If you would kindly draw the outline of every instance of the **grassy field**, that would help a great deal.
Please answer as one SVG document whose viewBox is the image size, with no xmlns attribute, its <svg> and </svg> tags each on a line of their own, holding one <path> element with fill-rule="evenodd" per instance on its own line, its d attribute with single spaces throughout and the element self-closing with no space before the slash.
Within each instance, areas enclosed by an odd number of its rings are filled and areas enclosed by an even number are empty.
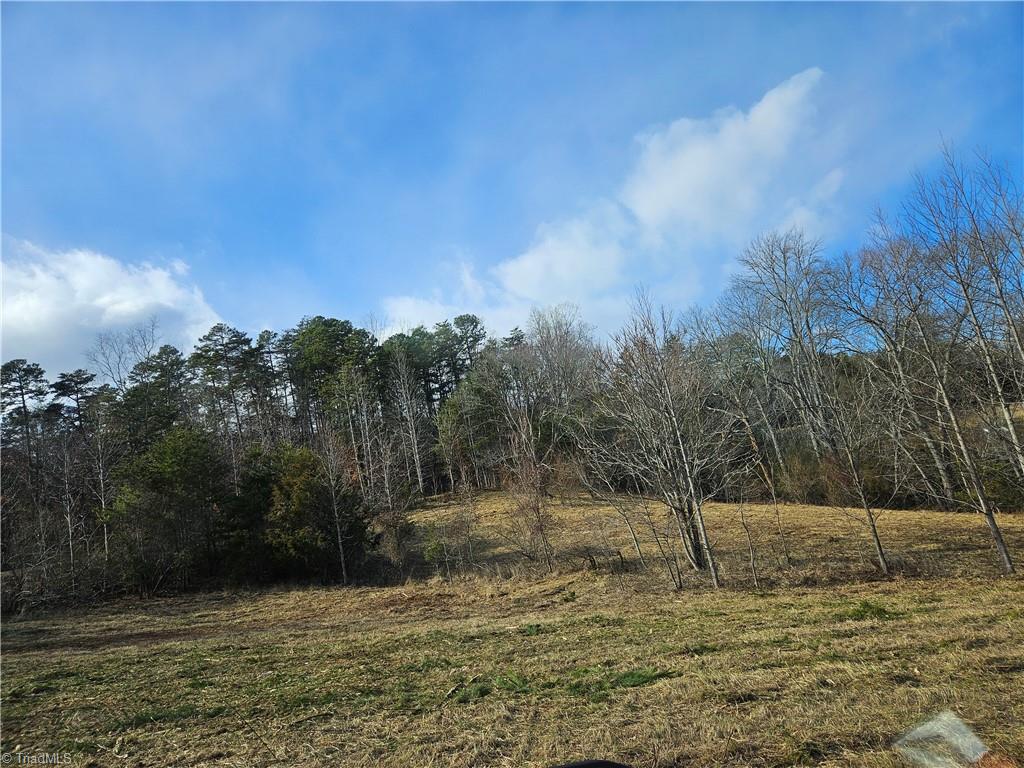
<svg viewBox="0 0 1024 768">
<path fill-rule="evenodd" d="M 934 712 L 951 708 L 972 725 L 986 743 L 1008 756 L 1024 756 L 1024 580 L 998 577 L 980 521 L 970 517 L 917 512 L 887 513 L 882 530 L 904 574 L 892 581 L 875 580 L 858 524 L 839 511 L 790 506 L 782 513 L 794 565 L 781 564 L 768 510 L 751 508 L 764 590 L 749 590 L 746 539 L 728 506 L 713 511 L 712 522 L 728 588 L 714 592 L 700 582 L 673 592 L 655 566 L 640 574 L 629 559 L 589 560 L 579 547 L 625 546 L 611 510 L 573 499 L 560 504 L 555 573 L 521 568 L 501 532 L 504 496 L 477 500 L 478 574 L 421 580 L 386 588 L 282 590 L 129 601 L 90 610 L 5 619 L 3 628 L 2 751 L 72 752 L 74 765 L 148 766 L 219 765 L 539 766 L 596 755 L 642 766 L 902 766 L 890 745 L 899 734 Z M 424 530 L 447 520 L 456 510 L 438 503 L 418 515 Z M 1024 551 L 1024 520 L 1006 518 L 1006 536 L 1018 554 Z"/>
</svg>

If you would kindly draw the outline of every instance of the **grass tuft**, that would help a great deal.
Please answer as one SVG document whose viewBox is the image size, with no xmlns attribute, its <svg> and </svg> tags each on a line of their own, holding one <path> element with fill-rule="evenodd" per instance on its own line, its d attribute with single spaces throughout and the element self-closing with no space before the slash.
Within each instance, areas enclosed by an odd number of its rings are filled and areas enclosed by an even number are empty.
<svg viewBox="0 0 1024 768">
<path fill-rule="evenodd" d="M 873 620 L 886 621 L 898 618 L 904 615 L 903 612 L 891 610 L 878 603 L 866 599 L 861 601 L 854 606 L 836 614 L 835 618 L 839 621 L 856 621 Z"/>
<path fill-rule="evenodd" d="M 535 623 L 527 624 L 519 628 L 520 634 L 530 637 L 541 635 L 552 631 L 552 627 L 546 627 L 543 625 Z"/>
<path fill-rule="evenodd" d="M 453 697 L 454 701 L 462 704 L 466 704 L 478 701 L 489 695 L 493 689 L 489 683 L 482 681 L 478 681 L 469 684 L 461 688 Z"/>
<path fill-rule="evenodd" d="M 513 672 L 502 675 L 499 675 L 494 678 L 494 685 L 496 689 L 522 694 L 529 693 L 532 689 L 527 678 L 519 674 Z"/>
</svg>

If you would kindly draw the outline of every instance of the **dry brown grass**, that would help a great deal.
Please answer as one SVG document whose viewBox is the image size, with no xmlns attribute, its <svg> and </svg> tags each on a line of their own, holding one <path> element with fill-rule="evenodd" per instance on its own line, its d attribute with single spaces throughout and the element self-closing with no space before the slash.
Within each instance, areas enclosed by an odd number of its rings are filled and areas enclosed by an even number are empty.
<svg viewBox="0 0 1024 768">
<path fill-rule="evenodd" d="M 779 511 L 791 563 L 785 563 L 775 510 L 770 504 L 746 503 L 744 507 L 755 550 L 758 573 L 767 586 L 827 584 L 878 578 L 871 545 L 862 515 L 855 510 L 796 504 L 780 504 Z M 895 571 L 906 577 L 999 575 L 999 562 L 986 525 L 980 515 L 922 510 L 885 510 L 878 513 L 879 533 Z M 629 564 L 636 566 L 634 549 L 622 518 L 609 505 L 578 494 L 551 498 L 552 540 L 562 569 L 574 570 L 592 565 L 588 555 L 594 555 L 602 568 L 619 561 L 618 551 Z M 473 508 L 484 569 L 496 572 L 495 565 L 502 564 L 502 572 L 545 572 L 545 568 L 530 566 L 506 539 L 511 503 L 502 493 L 485 493 L 474 499 Z M 708 504 L 708 526 L 724 581 L 734 587 L 752 587 L 748 547 L 737 504 Z M 637 504 L 629 510 L 651 572 L 659 587 L 668 580 L 658 563 L 658 549 Z M 463 508 L 439 499 L 414 515 L 423 528 L 441 524 L 464 512 Z M 1003 515 L 999 521 L 1010 549 L 1024 559 L 1024 515 Z M 663 508 L 652 508 L 660 532 L 669 544 L 676 545 L 676 536 Z M 693 575 L 693 586 L 705 581 Z"/>
<path fill-rule="evenodd" d="M 758 593 L 743 588 L 746 542 L 724 506 L 712 514 L 730 590 L 667 590 L 662 576 L 571 570 L 580 537 L 600 522 L 601 509 L 576 503 L 559 504 L 559 574 L 421 581 L 391 588 L 321 589 L 193 596 L 114 605 L 3 622 L 3 751 L 72 752 L 77 765 L 147 766 L 216 765 L 541 766 L 590 755 L 618 759 L 640 766 L 901 766 L 889 744 L 928 713 L 951 708 L 971 723 L 986 742 L 1007 756 L 1024 756 L 1024 581 L 997 577 L 985 537 L 973 518 L 917 513 L 887 513 L 882 530 L 914 578 L 837 583 L 873 573 L 859 529 L 842 515 L 813 508 L 788 507 L 783 518 L 798 549 L 795 569 L 774 565 L 766 524 L 761 556 L 775 588 Z M 501 522 L 502 497 L 480 499 L 480 536 Z M 858 541 L 865 555 L 834 557 L 813 543 L 820 536 L 835 536 L 834 548 Z M 1006 532 L 1017 552 L 1022 551 L 1021 523 L 1008 518 Z M 451 512 L 440 505 L 421 514 L 421 522 L 438 521 Z M 514 561 L 495 539 L 485 555 Z M 948 576 L 932 576 L 937 561 L 946 564 Z"/>
</svg>

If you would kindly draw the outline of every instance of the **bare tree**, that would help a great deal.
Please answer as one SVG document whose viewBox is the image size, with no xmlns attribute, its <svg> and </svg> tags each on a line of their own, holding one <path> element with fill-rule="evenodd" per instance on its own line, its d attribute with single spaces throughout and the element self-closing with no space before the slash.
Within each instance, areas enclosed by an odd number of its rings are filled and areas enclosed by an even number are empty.
<svg viewBox="0 0 1024 768">
<path fill-rule="evenodd" d="M 785 564 L 792 565 L 786 533 L 782 521 L 778 492 L 777 470 L 785 471 L 785 462 L 770 407 L 765 405 L 771 401 L 770 372 L 774 364 L 769 353 L 742 329 L 751 328 L 756 334 L 761 325 L 750 321 L 754 315 L 744 314 L 752 308 L 743 304 L 743 298 L 738 291 L 730 291 L 716 306 L 714 314 L 702 313 L 695 316 L 695 325 L 704 346 L 718 371 L 719 391 L 723 400 L 722 407 L 729 411 L 741 429 L 749 448 L 749 459 L 752 463 L 757 477 L 769 494 L 773 508 L 777 530 Z"/>
<path fill-rule="evenodd" d="M 584 391 L 588 369 L 594 357 L 588 329 L 579 319 L 574 309 L 564 306 L 532 313 L 529 335 L 513 339 L 479 359 L 476 379 L 479 391 L 488 399 L 487 408 L 503 449 L 501 461 L 514 502 L 511 523 L 521 551 L 530 557 L 544 560 L 550 571 L 553 567 L 553 549 L 550 542 L 550 531 L 554 521 L 548 508 L 549 487 L 552 480 L 554 459 L 568 442 L 565 420 Z"/>
<path fill-rule="evenodd" d="M 988 386 L 974 390 L 984 406 L 982 413 L 992 408 L 1000 417 L 999 434 L 1003 437 L 1019 482 L 1024 489 L 1024 442 L 1013 413 L 1013 397 L 1006 379 L 1020 383 L 1024 375 L 1024 346 L 1022 342 L 1020 276 L 1024 264 L 1013 228 L 1020 219 L 1020 201 L 1003 186 L 998 176 L 967 171 L 947 148 L 943 172 L 935 180 L 918 177 L 915 192 L 904 209 L 903 221 L 907 234 L 929 258 L 929 264 L 944 281 L 936 297 L 951 313 L 963 316 L 970 342 L 982 360 Z"/>
<path fill-rule="evenodd" d="M 319 462 L 319 473 L 329 495 L 335 532 L 335 539 L 339 560 L 342 584 L 347 584 L 349 580 L 348 563 L 345 544 L 346 537 L 345 498 L 351 496 L 355 472 L 350 449 L 344 445 L 340 435 L 331 426 L 319 431 L 316 443 L 316 451 Z"/>
<path fill-rule="evenodd" d="M 580 415 L 574 426 L 573 432 L 577 455 L 575 466 L 578 479 L 591 496 L 611 506 L 626 526 L 640 566 L 646 570 L 647 565 L 639 540 L 633 517 L 636 500 L 624 494 L 626 478 L 623 474 L 611 437 L 589 413 Z"/>
<path fill-rule="evenodd" d="M 865 460 L 870 447 L 871 430 L 865 431 L 865 419 L 871 414 L 866 404 L 871 390 L 862 386 L 848 387 L 852 379 L 843 376 L 836 342 L 840 335 L 838 320 L 827 298 L 824 267 L 819 244 L 808 240 L 797 229 L 781 234 L 775 233 L 757 238 L 740 259 L 747 271 L 739 281 L 764 297 L 772 307 L 771 317 L 778 323 L 769 333 L 779 339 L 785 352 L 786 365 L 777 381 L 790 393 L 804 422 L 815 453 L 821 458 L 829 457 L 842 469 L 847 484 L 862 511 L 880 571 L 889 576 L 890 566 L 877 529 L 877 509 L 868 489 Z"/>
<path fill-rule="evenodd" d="M 884 220 L 875 231 L 875 247 L 864 249 L 854 257 L 848 257 L 834 266 L 829 283 L 829 297 L 839 313 L 848 318 L 844 346 L 872 366 L 874 373 L 883 380 L 900 417 L 890 425 L 894 442 L 906 462 L 914 467 L 928 494 L 947 509 L 954 504 L 956 491 L 948 459 L 942 448 L 940 435 L 928 414 L 933 410 L 934 399 L 919 385 L 912 346 L 915 338 L 912 317 L 920 308 L 923 297 L 920 292 L 908 291 L 908 282 L 918 282 L 915 272 L 923 265 L 906 243 L 888 235 Z M 920 462 L 910 436 L 924 446 L 929 461 Z"/>
<path fill-rule="evenodd" d="M 883 246 L 876 251 L 876 258 L 908 265 L 898 271 L 898 279 L 888 285 L 885 299 L 905 314 L 912 386 L 924 392 L 931 405 L 930 414 L 918 433 L 930 432 L 942 452 L 954 458 L 961 482 L 968 492 L 971 505 L 986 521 L 1001 563 L 1006 572 L 1013 573 L 1013 562 L 999 527 L 983 464 L 986 439 L 994 433 L 1004 449 L 1013 447 L 1012 436 L 988 429 L 983 435 L 971 424 L 986 423 L 985 416 L 995 404 L 995 412 L 1004 416 L 1010 407 L 1003 388 L 988 388 L 991 370 L 985 362 L 979 377 L 965 376 L 975 355 L 994 359 L 991 343 L 987 354 L 976 338 L 979 325 L 973 320 L 966 300 L 957 300 L 949 284 L 950 273 L 964 275 L 969 269 L 962 264 L 954 269 L 936 269 L 936 252 L 913 219 L 883 229 L 877 237 Z M 972 401 L 979 405 L 968 414 L 963 407 Z M 957 282 L 961 289 L 970 289 L 970 284 Z M 933 197 L 926 195 L 926 201 L 934 201 Z"/>
<path fill-rule="evenodd" d="M 98 335 L 93 346 L 87 353 L 87 357 L 99 373 L 108 380 L 122 393 L 127 389 L 131 372 L 138 363 L 152 355 L 158 349 L 160 337 L 157 318 L 152 316 L 143 324 L 123 330 L 104 331 Z"/>
<path fill-rule="evenodd" d="M 419 385 L 415 371 L 404 348 L 396 347 L 393 352 L 391 368 L 392 398 L 398 411 L 404 437 L 407 442 L 409 454 L 412 459 L 418 491 L 422 495 L 425 489 L 423 468 L 421 458 L 423 428 L 422 423 L 424 417 Z"/>
<path fill-rule="evenodd" d="M 611 446 L 621 471 L 658 497 L 672 512 L 686 556 L 695 569 L 707 572 L 716 588 L 721 583 L 704 513 L 706 502 L 715 495 L 734 455 L 731 449 L 735 423 L 731 415 L 719 406 L 712 369 L 696 341 L 664 310 L 657 317 L 647 299 L 640 295 L 625 328 L 615 336 L 607 353 L 603 356 L 601 380 L 607 384 L 594 404 L 597 418 L 609 425 Z M 608 462 L 591 449 L 591 463 Z"/>
<path fill-rule="evenodd" d="M 105 394 L 99 394 L 88 406 L 88 428 L 85 433 L 83 447 L 87 465 L 85 484 L 96 508 L 95 516 L 101 527 L 103 544 L 103 589 L 107 590 L 110 568 L 110 528 L 117 488 L 114 475 L 118 463 L 124 455 L 124 442 L 121 434 L 113 422 L 110 413 L 113 404 Z"/>
</svg>

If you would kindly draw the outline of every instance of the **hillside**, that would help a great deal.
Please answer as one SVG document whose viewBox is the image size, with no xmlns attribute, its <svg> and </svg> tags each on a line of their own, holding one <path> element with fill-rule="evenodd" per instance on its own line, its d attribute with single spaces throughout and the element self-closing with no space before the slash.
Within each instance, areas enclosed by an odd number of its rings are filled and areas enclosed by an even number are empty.
<svg viewBox="0 0 1024 768">
<path fill-rule="evenodd" d="M 710 537 L 725 586 L 752 587 L 751 550 L 761 585 L 809 585 L 879 577 L 862 513 L 856 510 L 808 505 L 751 503 L 713 503 L 706 505 Z M 633 587 L 659 590 L 671 587 L 658 543 L 682 562 L 677 530 L 662 505 L 651 503 L 646 509 L 634 500 L 616 496 L 617 506 L 573 492 L 548 498 L 548 530 L 555 570 L 587 570 L 634 574 Z M 415 574 L 460 575 L 454 563 L 466 549 L 465 538 L 472 538 L 472 562 L 464 555 L 462 572 L 503 577 L 515 574 L 547 574 L 546 563 L 525 557 L 519 548 L 524 535 L 517 533 L 514 496 L 502 493 L 484 493 L 460 502 L 439 498 L 413 515 L 417 531 L 410 550 L 430 549 L 431 540 L 442 534 L 448 541 L 449 568 L 444 568 L 444 552 L 434 541 L 435 559 L 416 565 Z M 904 577 L 996 576 L 1000 573 L 999 562 L 982 516 L 926 510 L 882 510 L 878 515 L 879 535 L 898 574 Z M 1011 552 L 1024 552 L 1024 515 L 1002 515 L 999 522 Z M 707 578 L 683 566 L 686 586 L 707 586 Z M 641 567 L 625 518 L 632 524 L 646 568 Z"/>
<path fill-rule="evenodd" d="M 712 511 L 727 589 L 670 589 L 653 565 L 646 575 L 637 573 L 611 509 L 574 500 L 553 504 L 559 521 L 554 574 L 539 564 L 524 566 L 499 535 L 503 495 L 487 495 L 476 500 L 476 574 L 415 581 L 393 588 L 304 589 L 176 597 L 5 621 L 3 636 L 3 750 L 71 752 L 77 764 L 131 766 L 224 765 L 542 766 L 587 755 L 615 758 L 640 766 L 902 766 L 889 746 L 898 735 L 932 713 L 951 708 L 971 724 L 988 745 L 1008 756 L 1024 756 L 1024 582 L 999 577 L 979 519 L 925 512 L 892 512 L 882 516 L 882 531 L 911 577 L 837 584 L 832 575 L 870 574 L 870 559 L 853 522 L 835 510 L 787 506 L 781 515 L 795 565 L 787 570 L 772 552 L 763 508 L 749 508 L 765 591 L 745 588 L 746 539 L 727 505 Z M 460 507 L 438 503 L 417 515 L 420 532 L 458 515 Z M 1024 541 L 1024 521 L 1007 517 L 1002 525 L 1017 552 Z M 597 552 L 595 533 L 603 530 L 610 552 Z"/>
</svg>

